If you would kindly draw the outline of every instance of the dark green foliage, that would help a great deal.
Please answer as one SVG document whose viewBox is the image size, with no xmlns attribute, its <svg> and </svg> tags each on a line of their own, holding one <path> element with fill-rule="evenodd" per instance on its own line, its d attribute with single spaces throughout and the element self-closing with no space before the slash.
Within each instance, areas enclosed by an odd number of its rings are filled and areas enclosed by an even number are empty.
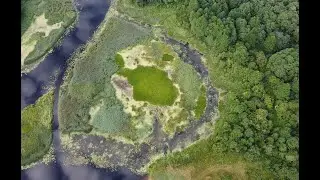
<svg viewBox="0 0 320 180">
<path fill-rule="evenodd" d="M 183 39 L 195 42 L 197 46 L 203 46 L 201 50 L 206 56 L 210 74 L 214 85 L 228 91 L 219 105 L 220 118 L 216 125 L 215 134 L 212 139 L 214 146 L 226 152 L 238 152 L 244 154 L 248 159 L 259 160 L 265 160 L 265 166 L 273 172 L 273 179 L 297 179 L 299 167 L 298 162 L 298 141 L 299 137 L 298 115 L 299 91 L 298 52 L 299 34 L 298 1 L 294 0 L 281 1 L 247 0 L 183 0 L 170 7 L 176 11 L 177 20 L 182 21 L 176 24 L 190 33 Z M 164 7 L 159 6 L 159 11 L 166 11 Z M 191 159 L 200 157 L 197 155 L 187 157 Z"/>
<path fill-rule="evenodd" d="M 275 76 L 286 82 L 290 82 L 294 79 L 292 78 L 298 77 L 299 62 L 298 61 L 298 52 L 297 50 L 293 48 L 288 48 L 290 49 L 285 49 L 281 51 L 274 54 L 269 58 L 267 66 L 267 70 L 271 71 Z"/>
<path fill-rule="evenodd" d="M 164 54 L 162 58 L 163 61 L 171 61 L 175 58 L 173 56 L 168 54 Z"/>
<path fill-rule="evenodd" d="M 275 35 L 272 33 L 270 33 L 265 40 L 263 46 L 264 44 L 264 51 L 268 53 L 270 53 L 274 52 L 275 48 L 276 48 L 276 44 L 277 40 Z"/>
</svg>

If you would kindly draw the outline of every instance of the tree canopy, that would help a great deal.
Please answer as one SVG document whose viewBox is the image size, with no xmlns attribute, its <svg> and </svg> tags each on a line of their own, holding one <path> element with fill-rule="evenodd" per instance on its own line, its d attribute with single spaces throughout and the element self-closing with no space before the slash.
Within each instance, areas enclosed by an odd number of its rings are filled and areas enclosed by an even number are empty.
<svg viewBox="0 0 320 180">
<path fill-rule="evenodd" d="M 258 159 L 265 158 L 269 168 L 275 172 L 276 179 L 297 179 L 299 167 L 298 163 L 299 143 L 299 125 L 298 121 L 299 101 L 299 44 L 299 6 L 297 0 L 266 0 L 176 0 L 171 2 L 170 7 L 177 9 L 176 14 L 180 26 L 185 29 L 194 37 L 205 44 L 208 52 L 212 52 L 214 59 L 207 59 L 209 65 L 216 66 L 210 73 L 215 75 L 215 85 L 228 91 L 219 105 L 220 117 L 216 124 L 213 145 L 225 151 L 240 152 L 250 159 Z M 143 4 L 169 4 L 166 2 L 149 0 Z M 142 0 L 137 0 L 138 4 Z"/>
</svg>

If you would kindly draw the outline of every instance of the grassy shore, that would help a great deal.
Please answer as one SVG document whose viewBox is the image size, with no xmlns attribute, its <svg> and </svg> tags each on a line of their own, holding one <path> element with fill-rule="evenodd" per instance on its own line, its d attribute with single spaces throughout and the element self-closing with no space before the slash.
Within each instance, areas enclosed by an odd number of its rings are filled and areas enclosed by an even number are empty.
<svg viewBox="0 0 320 180">
<path fill-rule="evenodd" d="M 38 99 L 34 105 L 30 105 L 23 109 L 21 113 L 21 163 L 23 166 L 31 163 L 41 159 L 44 154 L 46 154 L 50 147 L 52 140 L 52 131 L 53 109 L 53 90 L 50 90 L 49 92 Z"/>
<path fill-rule="evenodd" d="M 52 49 L 55 45 L 59 44 L 59 41 L 67 31 L 69 29 L 75 24 L 77 13 L 72 4 L 72 0 L 55 0 L 51 1 L 45 0 L 23 0 L 21 6 L 21 38 L 22 42 L 21 47 L 21 65 L 22 71 L 28 71 L 38 64 Z"/>
</svg>

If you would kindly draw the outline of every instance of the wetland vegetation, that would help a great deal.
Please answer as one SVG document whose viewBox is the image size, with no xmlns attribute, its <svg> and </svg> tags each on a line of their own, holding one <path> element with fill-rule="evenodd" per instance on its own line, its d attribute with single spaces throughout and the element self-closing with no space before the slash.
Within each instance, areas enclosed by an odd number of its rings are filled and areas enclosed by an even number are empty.
<svg viewBox="0 0 320 180">
<path fill-rule="evenodd" d="M 170 148 L 174 149 L 180 146 L 178 138 L 182 139 L 184 145 L 189 143 L 187 139 L 194 141 L 196 130 L 201 127 L 201 123 L 193 128 L 189 129 L 191 136 L 175 137 L 178 131 L 182 133 L 195 119 L 202 117 L 201 112 L 195 117 L 194 112 L 196 108 L 204 110 L 206 101 L 198 100 L 199 96 L 207 93 L 200 91 L 202 80 L 192 65 L 188 64 L 181 60 L 175 48 L 158 38 L 153 28 L 141 25 L 127 19 L 111 7 L 104 22 L 99 28 L 90 42 L 84 48 L 83 52 L 75 55 L 72 59 L 66 74 L 64 83 L 61 87 L 59 98 L 59 120 L 61 133 L 70 139 L 74 145 L 79 143 L 80 149 L 62 143 L 66 151 L 71 153 L 72 162 L 84 162 L 84 159 L 77 161 L 79 154 L 88 142 L 95 149 L 94 156 L 107 158 L 110 164 L 105 166 L 115 166 L 120 163 L 124 162 L 135 171 L 140 172 L 141 168 L 145 168 L 151 159 L 161 155 L 166 142 L 161 142 L 166 139 L 172 143 Z M 117 146 L 125 146 L 131 150 L 124 155 L 119 157 L 123 152 L 115 152 Z M 145 153 L 145 156 L 137 162 L 132 157 L 137 153 Z M 201 121 L 211 121 L 210 109 Z M 94 139 L 103 138 L 107 142 L 100 143 Z M 139 148 L 146 144 L 146 149 L 140 152 Z M 107 149 L 103 149 L 104 145 L 112 146 L 114 147 Z M 79 137 L 86 137 L 86 141 L 80 141 Z M 156 138 L 150 145 L 151 138 Z M 110 153 L 109 157 L 105 157 L 106 153 Z M 85 153 L 90 157 L 90 151 Z M 133 148 L 131 144 L 137 144 Z M 143 169 L 142 174 L 147 171 Z"/>
<path fill-rule="evenodd" d="M 220 179 L 298 179 L 299 171 L 299 117 L 298 26 L 298 2 L 294 0 L 279 1 L 183 0 L 168 1 L 118 0 L 113 5 L 91 41 L 77 54 L 71 59 L 64 82 L 60 89 L 58 109 L 60 127 L 63 139 L 62 146 L 80 163 L 99 160 L 99 165 L 106 167 L 127 166 L 139 173 L 149 173 L 151 179 L 203 179 L 207 178 Z M 185 49 L 195 49 L 201 53 L 201 62 L 192 63 L 193 54 L 171 44 L 164 40 L 167 35 L 182 42 Z M 40 115 L 31 109 L 36 109 L 37 104 L 22 111 L 23 117 L 29 119 Z M 39 133 L 35 127 L 31 134 L 48 134 L 44 127 Z M 23 147 L 33 147 L 34 140 L 27 140 Z M 28 123 L 23 123 L 23 132 L 27 133 L 30 129 Z M 219 107 L 215 101 L 217 98 L 214 87 L 219 89 Z M 209 73 L 203 73 L 199 67 L 204 64 Z M 28 151 L 38 151 L 37 147 Z"/>
<path fill-rule="evenodd" d="M 150 30 L 127 22 L 115 16 L 110 11 L 109 17 L 106 18 L 105 24 L 100 27 L 92 41 L 88 44 L 84 52 L 74 57 L 64 84 L 61 88 L 59 106 L 59 119 L 62 132 L 81 131 L 89 131 L 93 128 L 89 123 L 90 118 L 89 109 L 103 99 L 105 103 L 103 109 L 106 110 L 110 108 L 117 111 L 119 116 L 124 117 L 123 106 L 119 100 L 115 96 L 115 90 L 112 86 L 111 81 L 111 76 L 116 73 L 119 68 L 115 60 L 116 53 L 121 50 L 130 46 L 132 46 L 146 39 L 150 36 Z M 104 114 L 105 116 L 109 116 L 109 114 Z M 111 117 L 103 119 L 112 119 Z"/>
<path fill-rule="evenodd" d="M 76 18 L 76 12 L 74 8 L 71 0 L 21 0 L 21 38 L 22 42 L 21 47 L 21 62 L 22 70 L 25 70 L 25 67 L 31 67 L 31 65 L 36 63 L 40 61 L 56 44 L 70 26 L 75 22 Z"/>
<path fill-rule="evenodd" d="M 24 108 L 21 113 L 21 162 L 22 166 L 35 162 L 43 157 L 48 151 L 51 146 L 52 138 L 52 133 L 53 111 L 53 90 L 50 90 L 49 92 L 41 97 L 37 101 L 34 105 L 30 105 Z"/>
<path fill-rule="evenodd" d="M 221 90 L 219 107 L 220 117 L 215 126 L 213 136 L 202 144 L 211 149 L 210 153 L 222 155 L 227 154 L 236 154 L 254 166 L 254 161 L 261 161 L 263 168 L 256 173 L 253 179 L 297 179 L 299 173 L 298 157 L 299 121 L 298 117 L 299 101 L 298 45 L 299 41 L 298 14 L 299 7 L 297 0 L 279 1 L 226 1 L 208 0 L 148 1 L 138 0 L 134 2 L 127 0 L 119 0 L 118 7 L 119 12 L 124 13 L 140 21 L 161 27 L 167 31 L 170 36 L 188 43 L 203 54 L 213 85 Z M 181 167 L 196 166 L 196 162 L 189 160 L 202 159 L 205 148 L 194 146 L 188 151 L 198 152 L 190 154 L 183 151 L 175 156 L 168 157 L 163 160 L 171 163 L 159 163 L 165 166 L 173 166 L 177 164 Z M 208 156 L 208 163 L 214 164 L 214 156 Z M 231 179 L 238 179 L 237 175 L 231 175 Z M 246 173 L 252 174 L 250 170 L 245 168 Z M 264 172 L 268 172 L 272 176 L 267 176 Z M 179 156 L 180 161 L 176 161 Z M 156 172 L 157 168 L 152 169 Z M 215 150 L 219 150 L 220 154 Z"/>
</svg>

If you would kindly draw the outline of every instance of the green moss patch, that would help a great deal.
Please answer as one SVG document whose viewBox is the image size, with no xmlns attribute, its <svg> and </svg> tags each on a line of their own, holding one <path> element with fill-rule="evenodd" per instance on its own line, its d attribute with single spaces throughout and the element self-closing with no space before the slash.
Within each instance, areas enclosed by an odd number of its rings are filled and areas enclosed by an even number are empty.
<svg viewBox="0 0 320 180">
<path fill-rule="evenodd" d="M 118 73 L 128 78 L 129 83 L 133 86 L 133 96 L 135 100 L 140 101 L 147 101 L 155 105 L 173 105 L 174 102 L 178 95 L 178 90 L 173 84 L 171 80 L 170 80 L 165 72 L 155 67 L 148 67 L 138 66 L 136 69 L 132 70 L 127 69 Z"/>
<path fill-rule="evenodd" d="M 120 54 L 116 54 L 115 59 L 116 63 L 120 68 L 124 67 L 124 62 L 123 58 Z"/>
<path fill-rule="evenodd" d="M 195 109 L 195 116 L 198 120 L 204 112 L 206 105 L 206 88 L 203 86 L 202 85 L 200 89 L 201 93 L 199 97 L 198 96 L 197 103 Z"/>
<path fill-rule="evenodd" d="M 52 138 L 52 134 L 53 102 L 53 91 L 51 91 L 46 94 L 39 98 L 39 99 L 34 105 L 30 105 L 23 109 L 21 115 L 21 165 L 26 165 L 36 161 L 40 159 L 49 149 L 51 144 Z"/>
<path fill-rule="evenodd" d="M 171 61 L 175 58 L 173 56 L 168 54 L 164 54 L 162 58 L 163 61 Z"/>
</svg>

